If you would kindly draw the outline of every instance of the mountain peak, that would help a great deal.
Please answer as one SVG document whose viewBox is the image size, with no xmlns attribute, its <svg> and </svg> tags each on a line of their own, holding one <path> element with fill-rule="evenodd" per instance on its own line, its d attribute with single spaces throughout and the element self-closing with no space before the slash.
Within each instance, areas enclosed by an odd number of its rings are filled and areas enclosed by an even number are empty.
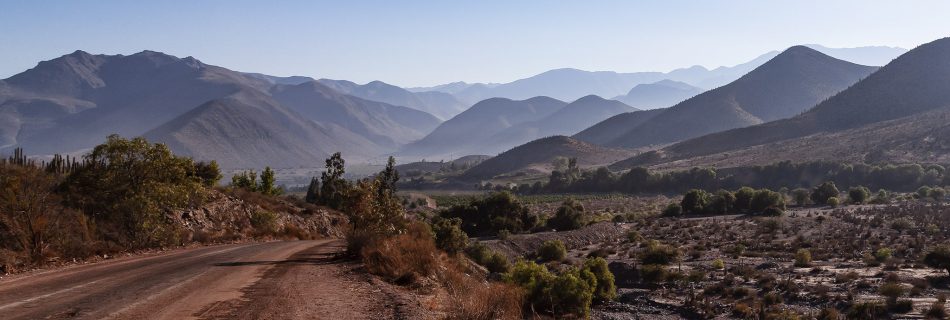
<svg viewBox="0 0 950 320">
<path fill-rule="evenodd" d="M 580 98 L 574 101 L 575 105 L 577 103 L 592 103 L 599 102 L 607 100 L 597 95 L 592 94 Z"/>
</svg>

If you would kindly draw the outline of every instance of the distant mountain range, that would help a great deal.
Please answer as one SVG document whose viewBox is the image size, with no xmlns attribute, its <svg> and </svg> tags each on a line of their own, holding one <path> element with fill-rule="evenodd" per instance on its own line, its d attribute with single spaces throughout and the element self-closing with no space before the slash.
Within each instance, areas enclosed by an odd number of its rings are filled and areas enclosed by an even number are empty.
<svg viewBox="0 0 950 320">
<path fill-rule="evenodd" d="M 761 55 L 745 63 L 729 67 L 719 67 L 711 69 L 699 66 L 678 69 L 668 72 L 645 72 L 623 73 L 608 71 L 587 71 L 567 68 L 551 70 L 534 76 L 507 83 L 493 84 L 456 82 L 432 87 L 411 88 L 412 91 L 440 91 L 453 94 L 460 100 L 473 104 L 478 101 L 493 97 L 502 97 L 517 100 L 521 100 L 537 96 L 546 96 L 565 101 L 572 101 L 591 94 L 606 97 L 615 97 L 625 95 L 634 87 L 640 84 L 647 84 L 665 80 L 679 81 L 705 90 L 712 89 L 730 83 L 778 55 L 779 51 L 773 51 Z M 877 66 L 883 65 L 907 50 L 900 48 L 875 46 L 869 47 L 845 48 L 830 48 L 819 45 L 805 45 L 830 56 L 859 64 Z M 650 107 L 666 107 L 671 105 L 659 105 Z M 645 107 L 634 104 L 630 105 L 636 107 Z"/>
<path fill-rule="evenodd" d="M 458 100 L 452 94 L 436 91 L 411 92 L 402 88 L 379 81 L 373 81 L 363 85 L 344 80 L 319 79 L 319 82 L 340 92 L 369 100 L 381 102 L 399 106 L 403 106 L 426 112 L 436 116 L 443 120 L 449 119 L 465 110 L 469 105 Z"/>
<path fill-rule="evenodd" d="M 480 177 L 498 172 L 498 161 L 518 156 L 518 170 L 535 167 L 553 153 L 546 151 L 536 159 L 523 154 L 547 148 L 585 157 L 586 165 L 625 158 L 636 148 L 682 142 L 656 152 L 626 160 L 626 164 L 695 159 L 727 151 L 732 153 L 814 134 L 844 141 L 858 141 L 859 134 L 884 130 L 864 127 L 890 121 L 907 136 L 942 142 L 921 136 L 906 118 L 930 111 L 937 120 L 944 116 L 937 108 L 950 104 L 944 80 L 941 40 L 911 51 L 860 82 L 876 69 L 831 58 L 835 57 L 879 65 L 904 52 L 901 48 L 871 47 L 836 49 L 814 45 L 793 47 L 783 53 L 769 52 L 741 65 L 708 69 L 698 66 L 666 72 L 617 73 L 559 69 L 509 83 L 489 84 L 457 82 L 434 87 L 403 89 L 377 80 L 361 85 L 349 81 L 238 72 L 204 63 L 192 57 L 180 58 L 148 50 L 132 55 L 95 55 L 80 51 L 47 61 L 0 82 L 0 154 L 21 146 L 30 154 L 79 153 L 102 142 L 107 135 L 142 136 L 168 145 L 177 153 L 203 160 L 218 159 L 224 168 L 318 167 L 331 152 L 342 151 L 349 161 L 363 162 L 393 153 L 405 158 L 452 159 L 471 154 L 496 154 L 535 141 L 471 173 Z M 869 159 L 897 159 L 893 151 L 864 151 Z M 689 140 L 703 135 L 748 126 L 752 127 Z M 918 150 L 894 144 L 891 150 Z"/>
<path fill-rule="evenodd" d="M 421 138 L 441 122 L 426 112 L 348 96 L 305 78 L 284 78 L 241 73 L 203 63 L 191 57 L 179 58 L 157 52 L 147 51 L 127 56 L 94 55 L 78 51 L 68 55 L 40 63 L 35 67 L 0 82 L 0 151 L 23 146 L 30 154 L 49 154 L 81 151 L 101 143 L 107 135 L 115 133 L 128 137 L 144 135 L 156 141 L 167 143 L 175 152 L 204 160 L 218 159 L 224 167 L 300 166 L 317 167 L 331 152 L 342 151 L 355 160 L 366 159 L 395 150 L 403 144 Z"/>
<path fill-rule="evenodd" d="M 453 159 L 463 155 L 478 154 L 492 154 L 498 151 L 489 151 L 484 149 L 484 143 L 497 134 L 513 126 L 542 119 L 556 112 L 568 104 L 564 102 L 548 97 L 536 97 L 525 100 L 514 100 L 503 98 L 497 98 L 487 99 L 476 104 L 464 112 L 441 124 L 429 134 L 423 138 L 404 147 L 398 154 L 405 157 L 420 157 L 434 159 Z"/>
<path fill-rule="evenodd" d="M 849 88 L 821 102 L 803 114 L 787 119 L 712 134 L 681 142 L 658 151 L 619 162 L 613 167 L 620 169 L 638 165 L 657 165 L 665 163 L 679 165 L 708 165 L 729 166 L 745 164 L 754 164 L 781 159 L 800 161 L 837 159 L 872 162 L 915 162 L 946 163 L 950 158 L 950 143 L 947 139 L 950 102 L 950 38 L 944 38 L 924 45 L 907 52 Z"/>
<path fill-rule="evenodd" d="M 478 103 L 468 110 L 441 125 L 426 137 L 405 147 L 399 154 L 405 156 L 436 158 L 442 157 L 451 158 L 455 155 L 476 154 L 494 154 L 535 139 L 557 135 L 571 135 L 602 120 L 620 114 L 637 110 L 616 100 L 608 100 L 593 95 L 584 97 L 568 104 L 558 100 L 546 97 L 538 97 L 518 101 L 501 98 L 489 99 Z"/>
<path fill-rule="evenodd" d="M 669 108 L 640 125 L 633 127 L 605 145 L 617 147 L 640 147 L 652 145 L 661 145 L 720 131 L 763 123 L 796 115 L 853 84 L 878 68 L 863 66 L 836 59 L 804 46 L 796 46 L 786 50 L 769 61 L 731 83 L 698 95 Z"/>
<path fill-rule="evenodd" d="M 681 82 L 669 80 L 663 80 L 658 82 L 647 84 L 639 84 L 634 87 L 625 95 L 614 97 L 613 99 L 639 109 L 653 109 L 669 107 L 703 92 L 704 90 L 700 88 Z"/>
</svg>

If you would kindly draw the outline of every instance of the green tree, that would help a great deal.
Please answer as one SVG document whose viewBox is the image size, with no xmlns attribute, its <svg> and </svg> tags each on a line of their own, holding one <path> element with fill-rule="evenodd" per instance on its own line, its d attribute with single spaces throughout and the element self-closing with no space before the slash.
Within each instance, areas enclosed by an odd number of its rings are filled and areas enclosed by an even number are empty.
<svg viewBox="0 0 950 320">
<path fill-rule="evenodd" d="M 733 193 L 725 190 L 719 190 L 711 196 L 709 202 L 704 209 L 707 214 L 726 214 L 732 212 L 734 209 L 735 201 L 735 197 Z"/>
<path fill-rule="evenodd" d="M 326 168 L 321 177 L 320 204 L 324 205 L 337 210 L 342 209 L 351 188 L 350 184 L 343 177 L 345 170 L 345 161 L 339 152 L 335 152 L 330 158 L 326 159 Z"/>
<path fill-rule="evenodd" d="M 377 175 L 377 179 L 379 179 L 382 187 L 381 190 L 388 193 L 391 196 L 395 195 L 397 188 L 397 184 L 399 180 L 399 174 L 395 167 L 395 159 L 391 155 L 388 159 L 386 167 Z"/>
<path fill-rule="evenodd" d="M 663 216 L 672 217 L 680 216 L 682 213 L 682 208 L 680 204 L 674 203 L 669 203 L 662 213 Z"/>
<path fill-rule="evenodd" d="M 462 251 L 467 247 L 468 241 L 467 235 L 460 229 L 461 219 L 457 218 L 448 219 L 440 217 L 434 217 L 432 223 L 432 230 L 435 236 L 435 242 L 437 247 L 447 253 L 454 255 Z"/>
<path fill-rule="evenodd" d="M 641 252 L 640 257 L 641 263 L 645 265 L 666 265 L 671 264 L 679 260 L 680 254 L 678 249 L 668 245 L 662 244 L 655 240 L 652 240 L 647 243 L 647 246 L 643 252 Z"/>
<path fill-rule="evenodd" d="M 356 187 L 348 192 L 343 211 L 348 215 L 350 222 L 350 229 L 347 235 L 348 253 L 358 254 L 365 245 L 371 241 L 391 237 L 403 233 L 409 224 L 401 203 L 396 197 L 389 196 L 384 192 L 380 192 L 381 182 L 376 179 L 365 179 L 358 182 Z"/>
<path fill-rule="evenodd" d="M 218 163 L 214 160 L 207 163 L 203 162 L 199 162 L 195 164 L 195 175 L 200 178 L 206 187 L 212 187 L 216 186 L 223 177 L 220 170 Z"/>
<path fill-rule="evenodd" d="M 42 170 L 36 167 L 27 165 L 6 165 L 0 162 L 0 229 L 4 234 L 0 236 L 0 244 L 3 249 L 9 249 L 4 241 L 12 237 L 22 250 L 26 251 L 33 262 L 44 262 L 44 249 L 47 248 L 55 230 L 63 217 L 66 209 L 59 205 L 61 199 L 55 191 L 56 187 L 56 181 Z"/>
<path fill-rule="evenodd" d="M 315 204 L 319 202 L 320 198 L 320 181 L 317 177 L 312 177 L 307 189 L 307 192 L 305 197 L 305 201 L 309 203 Z"/>
<path fill-rule="evenodd" d="M 563 202 L 553 217 L 547 220 L 547 227 L 560 231 L 574 230 L 583 227 L 585 223 L 584 218 L 584 208 L 582 204 L 572 199 L 570 199 Z"/>
<path fill-rule="evenodd" d="M 174 156 L 165 144 L 151 144 L 142 137 L 128 140 L 112 134 L 105 143 L 95 147 L 85 158 L 85 164 L 71 173 L 63 184 L 66 203 L 94 216 L 106 239 L 135 248 L 148 246 L 176 244 L 179 240 L 176 226 L 168 223 L 165 217 L 167 211 L 197 205 L 205 199 L 205 188 L 202 179 L 194 175 L 196 165 L 190 158 Z"/>
<path fill-rule="evenodd" d="M 607 261 L 602 258 L 598 257 L 596 258 L 588 259 L 584 262 L 583 269 L 592 273 L 596 279 L 596 287 L 594 291 L 594 299 L 602 301 L 613 300 L 616 296 L 617 289 L 615 283 L 615 277 L 609 270 Z"/>
<path fill-rule="evenodd" d="M 462 229 L 470 236 L 483 236 L 496 234 L 503 230 L 517 233 L 529 230 L 539 225 L 539 218 L 530 212 L 517 198 L 507 191 L 493 193 L 486 197 L 473 199 L 468 203 L 455 205 L 439 213 L 444 218 L 460 218 L 462 222 Z"/>
<path fill-rule="evenodd" d="M 282 192 L 280 188 L 276 186 L 276 178 L 275 173 L 268 165 L 261 174 L 261 180 L 259 185 L 257 189 L 259 192 L 270 195 L 278 195 Z"/>
<path fill-rule="evenodd" d="M 248 171 L 243 171 L 239 173 L 232 176 L 231 187 L 234 188 L 239 188 L 254 192 L 257 191 L 258 186 L 257 181 L 257 174 L 253 169 Z"/>
<path fill-rule="evenodd" d="M 779 193 L 766 189 L 761 189 L 756 191 L 751 202 L 750 209 L 755 212 L 763 212 L 768 208 L 773 207 L 785 210 L 785 200 L 783 195 Z"/>
<path fill-rule="evenodd" d="M 852 203 L 857 204 L 862 204 L 866 202 L 870 197 L 870 190 L 863 186 L 859 186 L 850 188 L 848 194 L 850 199 Z"/>
<path fill-rule="evenodd" d="M 563 242 L 559 240 L 549 240 L 542 243 L 537 252 L 538 257 L 543 261 L 560 261 L 564 259 L 566 255 L 566 248 Z"/>
<path fill-rule="evenodd" d="M 696 189 L 690 189 L 684 196 L 681 202 L 681 206 L 685 214 L 697 214 L 702 213 L 704 208 L 707 204 L 709 200 L 709 195 L 704 190 Z"/>
<path fill-rule="evenodd" d="M 821 184 L 813 189 L 811 196 L 812 201 L 816 204 L 823 205 L 828 203 L 828 199 L 833 197 L 837 198 L 840 192 L 835 185 L 834 182 L 829 181 Z"/>
<path fill-rule="evenodd" d="M 807 203 L 810 197 L 811 192 L 807 189 L 803 188 L 797 188 L 792 191 L 792 197 L 794 201 L 797 206 L 803 206 L 807 205 Z"/>
<path fill-rule="evenodd" d="M 751 205 L 752 199 L 755 194 L 755 190 L 749 187 L 742 187 L 735 192 L 735 209 L 742 211 L 746 211 L 751 209 Z"/>
<path fill-rule="evenodd" d="M 577 316 L 580 318 L 587 318 L 590 311 L 590 306 L 593 300 L 596 283 L 596 277 L 589 271 L 572 267 L 557 276 L 553 281 L 547 294 L 552 298 L 551 308 L 554 314 L 569 314 Z"/>
</svg>

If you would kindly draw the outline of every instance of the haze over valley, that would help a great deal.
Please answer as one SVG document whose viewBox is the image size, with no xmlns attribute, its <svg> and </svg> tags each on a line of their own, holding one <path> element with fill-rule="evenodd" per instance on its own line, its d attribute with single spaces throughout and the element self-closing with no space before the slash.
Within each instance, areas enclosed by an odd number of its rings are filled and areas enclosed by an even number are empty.
<svg viewBox="0 0 950 320">
<path fill-rule="evenodd" d="M 280 1 L 137 1 L 0 2 L 0 169 L 0 319 L 437 319 L 460 320 L 558 319 L 634 320 L 711 319 L 794 320 L 950 319 L 950 34 L 948 1 L 612 1 L 556 2 L 539 0 L 458 2 Z"/>
</svg>

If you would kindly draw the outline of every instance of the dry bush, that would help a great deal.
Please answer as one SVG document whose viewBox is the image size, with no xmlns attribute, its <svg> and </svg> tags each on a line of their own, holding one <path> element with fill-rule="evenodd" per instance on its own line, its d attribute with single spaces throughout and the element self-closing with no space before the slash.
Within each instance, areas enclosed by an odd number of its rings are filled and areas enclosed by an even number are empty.
<svg viewBox="0 0 950 320">
<path fill-rule="evenodd" d="M 524 296 L 522 289 L 514 285 L 500 282 L 484 282 L 477 280 L 453 267 L 444 268 L 440 278 L 448 294 L 446 310 L 446 319 L 461 320 L 521 319 Z"/>
<path fill-rule="evenodd" d="M 397 283 L 404 284 L 413 283 L 421 277 L 428 277 L 434 273 L 439 264 L 439 253 L 435 245 L 431 232 L 427 226 L 421 223 L 412 223 L 405 233 L 392 237 L 380 239 L 368 239 L 366 245 L 361 249 L 362 260 L 369 272 L 381 276 Z"/>
</svg>

